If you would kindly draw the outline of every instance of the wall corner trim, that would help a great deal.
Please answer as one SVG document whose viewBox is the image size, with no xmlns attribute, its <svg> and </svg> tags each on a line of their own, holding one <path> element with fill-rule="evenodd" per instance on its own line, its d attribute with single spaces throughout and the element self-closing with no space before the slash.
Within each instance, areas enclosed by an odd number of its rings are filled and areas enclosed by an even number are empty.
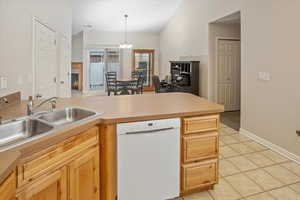
<svg viewBox="0 0 300 200">
<path fill-rule="evenodd" d="M 265 146 L 274 151 L 289 159 L 298 163 L 299 165 L 300 163 L 300 156 L 298 156 L 275 144 L 254 134 L 246 130 L 241 128 L 240 130 L 240 134 L 250 138 L 251 139 L 255 141 L 264 146 Z"/>
</svg>

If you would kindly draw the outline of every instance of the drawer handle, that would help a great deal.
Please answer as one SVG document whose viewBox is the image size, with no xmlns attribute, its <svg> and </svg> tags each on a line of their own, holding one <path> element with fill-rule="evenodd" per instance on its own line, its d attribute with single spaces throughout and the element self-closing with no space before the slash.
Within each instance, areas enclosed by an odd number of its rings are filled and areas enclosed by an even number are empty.
<svg viewBox="0 0 300 200">
<path fill-rule="evenodd" d="M 156 129 L 152 130 L 142 131 L 128 132 L 125 134 L 130 135 L 136 134 L 151 133 L 156 133 L 157 132 L 171 130 L 175 128 L 173 127 L 168 128 Z"/>
</svg>

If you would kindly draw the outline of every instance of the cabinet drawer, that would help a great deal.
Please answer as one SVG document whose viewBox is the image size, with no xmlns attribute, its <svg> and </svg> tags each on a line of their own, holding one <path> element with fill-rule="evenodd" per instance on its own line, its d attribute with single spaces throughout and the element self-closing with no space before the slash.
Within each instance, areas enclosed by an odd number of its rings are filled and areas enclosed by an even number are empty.
<svg viewBox="0 0 300 200">
<path fill-rule="evenodd" d="M 45 153 L 41 155 L 34 155 L 30 158 L 27 159 L 18 166 L 18 185 L 21 185 L 43 174 L 48 172 L 53 169 L 71 160 L 74 156 L 95 145 L 98 144 L 98 128 L 94 127 L 80 134 L 73 137 L 69 138 L 62 142 L 49 148 L 49 150 Z"/>
<path fill-rule="evenodd" d="M 219 143 L 218 138 L 219 140 L 217 131 L 206 135 L 188 136 L 184 136 L 183 139 L 183 145 L 184 149 L 183 154 L 184 163 L 189 162 L 205 159 L 217 157 Z"/>
<path fill-rule="evenodd" d="M 217 176 L 218 164 L 217 159 L 213 160 L 185 165 L 182 166 L 182 188 L 183 192 L 186 192 L 190 190 L 200 189 L 203 187 L 215 184 L 218 182 L 218 174 Z"/>
<path fill-rule="evenodd" d="M 183 119 L 184 130 L 184 134 L 188 134 L 193 133 L 210 131 L 214 131 L 218 130 L 219 126 L 219 115 L 211 115 L 209 116 L 204 116 L 187 118 Z"/>
</svg>

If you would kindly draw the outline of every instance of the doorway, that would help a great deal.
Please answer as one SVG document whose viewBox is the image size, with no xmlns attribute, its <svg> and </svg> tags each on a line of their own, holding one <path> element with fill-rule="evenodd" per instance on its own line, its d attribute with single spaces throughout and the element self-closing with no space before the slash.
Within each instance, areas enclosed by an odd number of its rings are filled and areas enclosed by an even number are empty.
<svg viewBox="0 0 300 200">
<path fill-rule="evenodd" d="M 152 77 L 154 73 L 154 50 L 152 49 L 134 49 L 133 52 L 133 65 L 132 72 L 136 71 L 141 72 L 142 75 L 143 73 L 144 81 L 144 90 L 147 91 L 152 91 L 154 90 L 152 82 Z"/>
<path fill-rule="evenodd" d="M 224 105 L 225 111 L 221 116 L 221 122 L 234 129 L 239 130 L 240 126 L 241 98 L 241 26 L 241 12 L 237 12 L 221 18 L 214 21 L 209 24 L 209 60 L 210 64 L 209 73 L 209 98 L 219 104 Z"/>
<path fill-rule="evenodd" d="M 89 91 L 104 91 L 106 90 L 106 86 L 105 73 L 111 71 L 109 72 L 113 71 L 116 72 L 118 77 L 121 75 L 120 60 L 120 52 L 118 48 L 105 48 L 101 49 L 97 49 L 91 50 L 89 52 L 89 78 L 88 83 Z"/>
</svg>

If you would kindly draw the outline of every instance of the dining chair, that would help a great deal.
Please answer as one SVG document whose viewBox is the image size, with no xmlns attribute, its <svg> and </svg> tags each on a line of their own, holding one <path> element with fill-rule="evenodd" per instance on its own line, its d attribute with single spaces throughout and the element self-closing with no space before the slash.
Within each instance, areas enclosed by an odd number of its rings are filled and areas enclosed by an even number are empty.
<svg viewBox="0 0 300 200">
<path fill-rule="evenodd" d="M 130 87 L 131 94 L 143 94 L 143 77 L 140 76 L 136 81 L 132 81 Z"/>
<path fill-rule="evenodd" d="M 111 92 L 115 93 L 113 94 L 116 95 L 117 95 L 118 90 L 117 81 L 116 82 L 117 77 L 117 73 L 115 72 L 106 72 L 105 74 L 107 89 L 108 96 L 110 96 Z"/>
<path fill-rule="evenodd" d="M 137 79 L 141 76 L 141 72 L 137 71 L 132 71 L 131 73 L 131 77 Z"/>
<path fill-rule="evenodd" d="M 139 94 L 143 94 L 144 85 L 144 81 L 146 77 L 144 76 L 143 72 L 137 71 L 132 71 L 132 75 L 131 73 L 132 78 L 137 79 L 136 85 L 134 90 L 133 91 L 134 93 Z"/>
<path fill-rule="evenodd" d="M 161 93 L 161 89 L 160 80 L 159 76 L 154 75 L 153 77 L 152 75 L 152 80 L 155 90 L 156 93 Z"/>
</svg>

